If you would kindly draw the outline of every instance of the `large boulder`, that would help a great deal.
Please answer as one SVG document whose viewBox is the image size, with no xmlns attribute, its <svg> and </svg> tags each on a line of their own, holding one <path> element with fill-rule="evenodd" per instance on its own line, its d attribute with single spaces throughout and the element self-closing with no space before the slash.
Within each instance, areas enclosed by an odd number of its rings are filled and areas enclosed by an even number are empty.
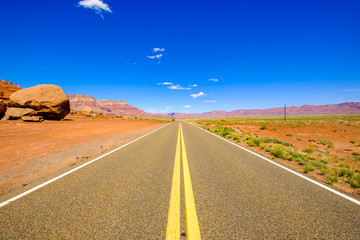
<svg viewBox="0 0 360 240">
<path fill-rule="evenodd" d="M 10 96 L 10 100 L 7 105 L 10 107 L 26 108 L 30 108 L 36 111 L 33 115 L 43 116 L 44 119 L 55 120 L 63 119 L 70 111 L 70 105 L 69 100 L 67 96 L 60 87 L 53 85 L 40 85 L 20 90 L 15 92 Z"/>
<path fill-rule="evenodd" d="M 93 113 L 92 109 L 88 106 L 84 107 L 81 111 L 81 114 L 85 116 L 90 117 Z"/>
<path fill-rule="evenodd" d="M 0 101 L 0 119 L 3 117 L 6 111 L 6 104 L 2 101 Z"/>
<path fill-rule="evenodd" d="M 29 108 L 22 108 L 8 107 L 5 113 L 4 119 L 7 120 L 16 120 L 21 118 L 21 117 L 35 114 L 35 111 L 33 109 Z"/>
</svg>

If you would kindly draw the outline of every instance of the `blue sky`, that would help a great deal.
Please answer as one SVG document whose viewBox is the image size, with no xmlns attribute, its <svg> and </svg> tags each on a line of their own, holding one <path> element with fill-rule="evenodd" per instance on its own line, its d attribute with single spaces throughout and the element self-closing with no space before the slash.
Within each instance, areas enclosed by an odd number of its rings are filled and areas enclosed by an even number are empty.
<svg viewBox="0 0 360 240">
<path fill-rule="evenodd" d="M 360 100 L 360 1 L 356 0 L 308 0 L 299 1 L 279 0 L 255 0 L 251 1 L 231 0 L 214 1 L 129 0 L 58 0 L 18 1 L 3 0 L 0 6 L 0 79 L 10 80 L 25 88 L 39 84 L 53 84 L 61 86 L 67 94 L 82 94 L 91 95 L 98 99 L 126 100 L 130 104 L 148 111 L 165 112 L 205 112 L 213 110 L 227 110 L 278 107 L 285 103 L 289 106 L 308 104 L 329 104 Z"/>
</svg>

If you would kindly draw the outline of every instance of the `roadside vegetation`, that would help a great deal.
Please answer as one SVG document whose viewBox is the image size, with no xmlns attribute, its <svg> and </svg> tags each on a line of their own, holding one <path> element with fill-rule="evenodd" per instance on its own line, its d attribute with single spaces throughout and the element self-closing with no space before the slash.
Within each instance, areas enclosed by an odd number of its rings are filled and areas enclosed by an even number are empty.
<svg viewBox="0 0 360 240">
<path fill-rule="evenodd" d="M 196 124 L 211 132 L 268 156 L 275 160 L 281 161 L 284 163 L 324 181 L 329 184 L 338 184 L 349 188 L 360 194 L 360 115 L 311 115 L 309 116 L 289 116 L 286 122 L 282 120 L 280 116 L 266 117 L 213 118 L 203 119 L 192 119 Z"/>
</svg>

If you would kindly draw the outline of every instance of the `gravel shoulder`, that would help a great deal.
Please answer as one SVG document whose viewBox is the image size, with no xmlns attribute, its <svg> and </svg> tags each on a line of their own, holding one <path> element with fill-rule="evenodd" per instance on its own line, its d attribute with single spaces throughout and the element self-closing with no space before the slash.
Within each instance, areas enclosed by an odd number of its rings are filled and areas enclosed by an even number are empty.
<svg viewBox="0 0 360 240">
<path fill-rule="evenodd" d="M 23 188 L 35 181 L 88 160 L 95 156 L 103 153 L 132 140 L 157 128 L 162 124 L 158 121 L 142 120 L 118 119 L 94 119 L 88 118 L 75 117 L 65 119 L 68 121 L 47 121 L 40 123 L 29 123 L 18 121 L 0 121 L 0 152 L 2 153 L 0 159 L 0 196 L 8 193 L 14 190 Z"/>
</svg>

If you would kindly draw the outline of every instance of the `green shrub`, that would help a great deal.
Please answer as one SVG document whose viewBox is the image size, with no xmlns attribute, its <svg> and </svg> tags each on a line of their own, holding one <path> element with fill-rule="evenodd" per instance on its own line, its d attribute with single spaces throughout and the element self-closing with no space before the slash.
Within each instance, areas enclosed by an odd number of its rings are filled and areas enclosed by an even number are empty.
<svg viewBox="0 0 360 240">
<path fill-rule="evenodd" d="M 248 141 L 247 142 L 248 145 L 251 146 L 255 147 L 259 147 L 261 143 L 262 142 L 258 139 L 252 138 L 254 139 L 251 139 Z"/>
<path fill-rule="evenodd" d="M 268 128 L 267 127 L 265 124 L 262 124 L 260 128 L 260 130 L 264 130 Z"/>
<path fill-rule="evenodd" d="M 315 161 L 311 161 L 310 164 L 316 167 L 326 167 L 326 164 L 322 162 Z"/>
<path fill-rule="evenodd" d="M 348 178 L 348 181 L 352 187 L 356 188 L 360 188 L 360 174 L 358 174 L 352 177 Z"/>
<path fill-rule="evenodd" d="M 307 173 L 311 171 L 312 171 L 316 170 L 312 167 L 310 166 L 305 166 L 303 169 L 304 172 Z"/>
<path fill-rule="evenodd" d="M 331 141 L 325 140 L 319 140 L 320 144 L 327 146 L 329 148 L 335 147 L 334 146 L 334 145 Z"/>
<path fill-rule="evenodd" d="M 353 152 L 352 155 L 355 156 L 360 156 L 360 153 L 358 152 Z"/>
<path fill-rule="evenodd" d="M 308 153 L 313 153 L 315 151 L 314 148 L 310 147 L 312 146 L 307 146 L 306 148 L 302 150 L 303 152 Z"/>
<path fill-rule="evenodd" d="M 221 134 L 221 136 L 226 137 L 228 135 L 232 135 L 230 134 L 232 133 L 227 130 L 223 131 Z"/>
<path fill-rule="evenodd" d="M 234 137 L 233 135 L 233 140 L 238 141 L 241 139 L 239 135 L 235 135 Z"/>
<path fill-rule="evenodd" d="M 297 140 L 302 141 L 302 139 L 300 138 L 296 138 Z"/>
<path fill-rule="evenodd" d="M 313 139 L 308 139 L 309 142 L 317 142 L 317 140 Z"/>
<path fill-rule="evenodd" d="M 356 142 L 353 140 L 348 141 L 353 144 Z"/>
<path fill-rule="evenodd" d="M 280 158 L 284 158 L 285 156 L 285 148 L 281 145 L 274 145 L 271 150 L 272 154 L 276 157 Z"/>
<path fill-rule="evenodd" d="M 285 135 L 291 137 L 293 136 L 291 133 L 289 133 L 287 134 Z"/>
<path fill-rule="evenodd" d="M 337 182 L 337 178 L 339 177 L 336 176 L 328 175 L 325 180 L 328 184 L 335 184 L 333 183 Z"/>
</svg>

